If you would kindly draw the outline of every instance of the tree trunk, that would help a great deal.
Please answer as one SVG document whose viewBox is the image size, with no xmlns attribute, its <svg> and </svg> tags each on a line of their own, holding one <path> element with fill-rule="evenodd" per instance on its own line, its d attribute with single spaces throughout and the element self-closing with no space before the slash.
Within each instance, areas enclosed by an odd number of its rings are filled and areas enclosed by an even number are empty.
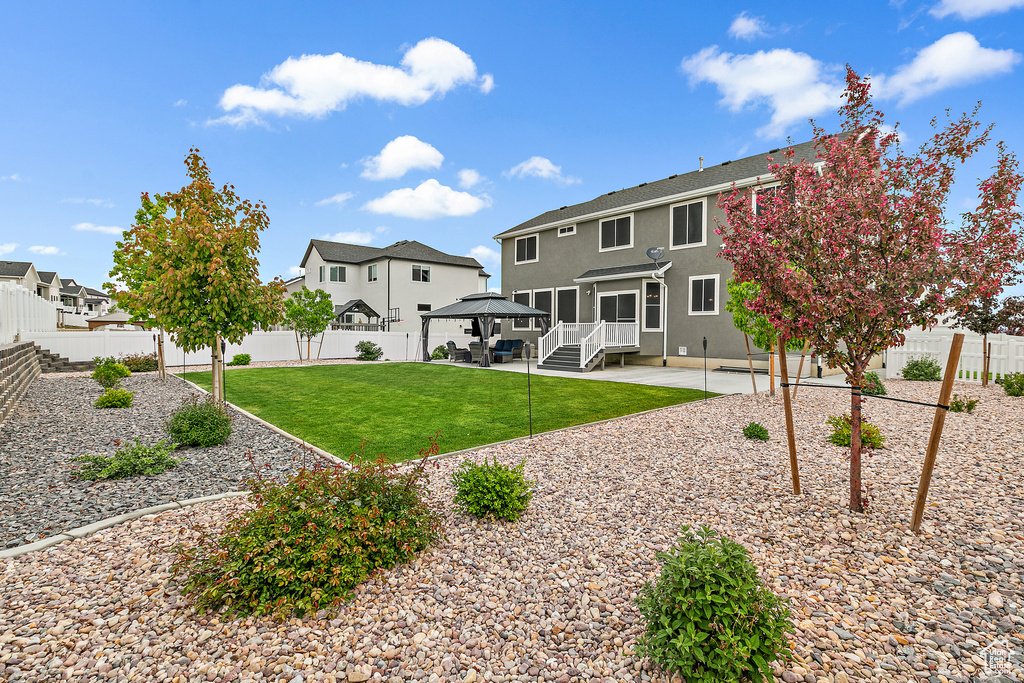
<svg viewBox="0 0 1024 683">
<path fill-rule="evenodd" d="M 854 512 L 863 512 L 861 469 L 861 435 L 862 431 L 861 418 L 861 387 L 863 379 L 863 371 L 854 375 L 851 396 L 851 418 L 850 495 L 850 509 Z"/>
<path fill-rule="evenodd" d="M 753 389 L 754 395 L 757 396 L 758 394 L 754 370 L 753 368 L 750 350 L 749 337 L 745 332 L 744 337 L 745 341 L 749 368 Z"/>
<path fill-rule="evenodd" d="M 775 345 L 770 343 L 769 354 L 769 360 L 770 396 L 775 397 L 775 385 L 774 378 L 775 366 L 774 357 Z"/>
<path fill-rule="evenodd" d="M 990 360 L 990 355 L 989 346 L 987 342 L 987 334 L 983 334 L 983 362 L 982 385 L 983 387 L 987 387 L 988 383 Z"/>
<path fill-rule="evenodd" d="M 801 355 L 801 357 L 797 375 L 791 396 L 795 399 L 801 378 L 804 361 L 810 345 L 810 340 L 806 340 Z"/>
<path fill-rule="evenodd" d="M 301 364 L 302 357 L 301 352 L 301 345 L 298 331 L 296 330 L 294 331 L 297 348 L 298 358 Z"/>
<path fill-rule="evenodd" d="M 215 401 L 220 402 L 218 367 L 219 338 L 217 337 L 211 347 L 211 393 Z"/>
<path fill-rule="evenodd" d="M 306 359 L 310 361 L 311 355 L 311 351 L 310 353 L 311 345 L 311 338 L 307 336 L 307 354 Z"/>
</svg>

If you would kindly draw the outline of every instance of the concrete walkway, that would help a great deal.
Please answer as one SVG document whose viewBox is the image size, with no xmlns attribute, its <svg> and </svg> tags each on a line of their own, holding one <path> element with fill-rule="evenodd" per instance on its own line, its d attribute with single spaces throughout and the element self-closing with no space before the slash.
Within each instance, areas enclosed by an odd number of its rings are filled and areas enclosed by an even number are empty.
<svg viewBox="0 0 1024 683">
<path fill-rule="evenodd" d="M 603 371 L 599 369 L 586 373 L 576 373 L 537 368 L 536 359 L 530 359 L 531 374 L 603 381 L 609 381 L 703 390 L 705 378 L 703 369 L 630 365 L 621 368 L 618 364 L 609 363 Z M 715 372 L 708 370 L 707 375 L 707 390 L 714 393 L 727 394 L 740 393 L 749 394 L 754 393 L 749 373 L 737 373 Z M 526 362 L 521 359 L 509 363 L 495 364 L 488 369 L 498 371 L 526 373 Z M 802 378 L 801 382 L 821 383 L 838 386 L 846 386 L 845 375 L 841 373 L 821 378 Z M 767 392 L 769 383 L 767 375 L 756 375 L 758 392 Z M 459 363 L 457 365 L 472 368 L 476 366 Z M 880 376 L 885 378 L 885 370 L 878 370 Z M 777 374 L 776 389 L 781 380 Z"/>
</svg>

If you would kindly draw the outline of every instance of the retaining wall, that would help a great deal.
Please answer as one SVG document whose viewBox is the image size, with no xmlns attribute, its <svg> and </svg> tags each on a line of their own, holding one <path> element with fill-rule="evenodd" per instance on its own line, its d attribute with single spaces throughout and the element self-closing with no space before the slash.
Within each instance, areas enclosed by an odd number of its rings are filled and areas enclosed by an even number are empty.
<svg viewBox="0 0 1024 683">
<path fill-rule="evenodd" d="M 41 372 L 34 345 L 30 342 L 0 345 L 0 427 L 4 423 L 18 401 L 31 383 Z"/>
</svg>

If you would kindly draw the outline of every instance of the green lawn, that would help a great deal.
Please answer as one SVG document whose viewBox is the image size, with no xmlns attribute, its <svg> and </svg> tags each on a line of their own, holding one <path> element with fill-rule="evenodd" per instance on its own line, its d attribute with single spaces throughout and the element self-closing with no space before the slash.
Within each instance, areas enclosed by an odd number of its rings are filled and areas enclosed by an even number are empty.
<svg viewBox="0 0 1024 683">
<path fill-rule="evenodd" d="M 440 451 L 448 452 L 528 435 L 527 375 L 439 364 L 390 363 L 382 364 L 240 369 L 226 371 L 226 399 L 296 436 L 343 458 L 357 452 L 365 439 L 364 456 L 371 457 L 383 452 L 394 461 L 414 457 L 434 433 L 441 432 Z M 535 375 L 531 378 L 533 402 L 533 432 L 537 433 L 691 401 L 704 397 L 702 391 Z M 209 391 L 210 373 L 192 372 L 184 376 Z"/>
</svg>

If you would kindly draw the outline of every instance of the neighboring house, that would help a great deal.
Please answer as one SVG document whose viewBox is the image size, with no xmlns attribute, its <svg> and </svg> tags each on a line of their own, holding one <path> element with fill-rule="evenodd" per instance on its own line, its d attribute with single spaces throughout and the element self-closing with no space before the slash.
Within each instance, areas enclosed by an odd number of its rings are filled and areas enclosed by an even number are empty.
<svg viewBox="0 0 1024 683">
<path fill-rule="evenodd" d="M 290 296 L 294 293 L 300 291 L 304 285 L 305 279 L 304 275 L 301 275 L 285 281 L 286 296 Z"/>
<path fill-rule="evenodd" d="M 83 314 L 88 317 L 106 315 L 109 309 L 111 302 L 111 297 L 105 292 L 89 287 L 85 287 L 85 296 L 84 300 L 85 308 Z"/>
<path fill-rule="evenodd" d="M 783 151 L 775 150 L 606 194 L 590 201 L 546 212 L 497 235 L 502 255 L 502 293 L 515 301 L 552 313 L 552 325 L 564 323 L 537 346 L 541 363 L 552 353 L 557 360 L 559 347 L 571 347 L 577 366 L 598 363 L 606 352 L 623 353 L 630 363 L 699 367 L 704 363 L 702 341 L 707 338 L 708 367 L 747 366 L 743 335 L 734 328 L 731 314 L 725 310 L 726 282 L 732 271 L 730 262 L 717 257 L 722 241 L 715 232 L 716 220 L 725 223 L 724 212 L 716 206 L 719 196 L 733 188 L 755 188 L 760 180 L 767 189 L 777 184 L 768 169 L 767 154 L 782 162 Z M 503 335 L 538 340 L 537 324 L 517 319 Z M 795 145 L 795 159 L 814 159 L 813 142 Z M 664 250 L 656 261 L 646 255 L 649 248 Z M 608 323 L 600 334 L 595 331 L 597 320 Z M 596 355 L 581 361 L 579 355 Z"/>
<path fill-rule="evenodd" d="M 32 262 L 0 261 L 0 281 L 12 282 L 18 284 L 32 292 L 39 294 L 40 277 Z"/>
<path fill-rule="evenodd" d="M 355 329 L 375 329 L 378 324 L 387 330 L 419 334 L 421 326 L 420 314 L 453 303 L 461 296 L 486 291 L 489 275 L 483 271 L 481 264 L 473 258 L 447 254 L 415 241 L 404 240 L 383 248 L 326 241 L 314 239 L 310 242 L 300 265 L 304 270 L 301 283 L 311 290 L 322 289 L 330 294 L 337 316 L 336 327 Z M 440 333 L 457 334 L 462 332 L 464 326 L 459 321 L 446 321 L 438 326 Z"/>
<path fill-rule="evenodd" d="M 51 303 L 59 307 L 61 303 L 61 296 L 60 292 L 61 286 L 61 282 L 56 272 L 44 271 L 37 271 L 40 281 L 37 286 L 37 294 Z"/>
<path fill-rule="evenodd" d="M 86 288 L 70 278 L 60 278 L 61 287 L 60 291 L 61 299 L 61 305 L 66 313 L 81 314 L 85 311 Z"/>
</svg>

